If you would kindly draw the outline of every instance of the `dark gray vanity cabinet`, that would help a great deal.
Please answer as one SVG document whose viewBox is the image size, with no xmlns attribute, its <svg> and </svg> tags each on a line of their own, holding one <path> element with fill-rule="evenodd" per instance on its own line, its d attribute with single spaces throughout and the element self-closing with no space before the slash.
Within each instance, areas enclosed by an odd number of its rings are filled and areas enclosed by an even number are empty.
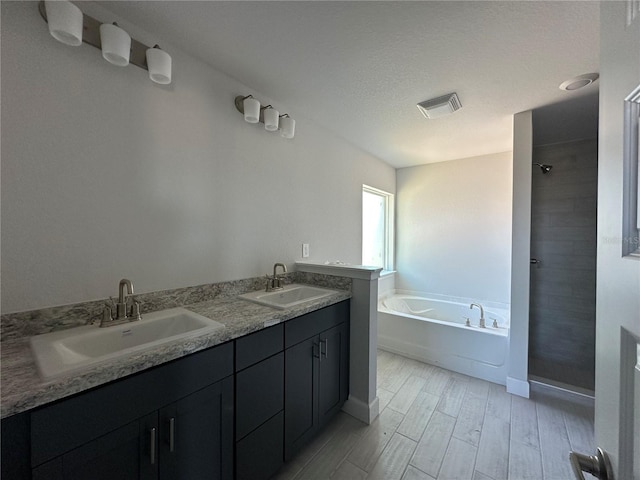
<svg viewBox="0 0 640 480">
<path fill-rule="evenodd" d="M 189 356 L 35 410 L 31 414 L 31 464 L 33 480 L 82 480 L 121 479 L 162 480 L 233 479 L 233 343 L 227 343 Z"/>
<path fill-rule="evenodd" d="M 329 419 L 342 407 L 348 396 L 349 348 L 349 302 L 343 302 L 312 313 L 285 324 L 285 460 L 289 459 L 304 446 Z"/>
<path fill-rule="evenodd" d="M 277 472 L 342 406 L 348 395 L 349 348 L 349 301 L 343 301 L 217 346 L 2 420 L 2 479 L 65 480 L 266 480 Z"/>
<path fill-rule="evenodd" d="M 284 329 L 282 323 L 236 340 L 236 480 L 255 480 L 268 479 L 278 471 L 283 463 L 284 375 Z"/>
</svg>

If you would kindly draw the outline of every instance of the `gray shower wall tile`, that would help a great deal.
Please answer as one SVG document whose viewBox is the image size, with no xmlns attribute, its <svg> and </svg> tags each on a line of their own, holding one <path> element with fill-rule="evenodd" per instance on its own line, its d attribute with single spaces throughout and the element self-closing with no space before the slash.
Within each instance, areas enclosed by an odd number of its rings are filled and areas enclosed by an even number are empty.
<svg viewBox="0 0 640 480">
<path fill-rule="evenodd" d="M 532 362 L 531 374 L 553 379 L 553 370 L 542 372 L 535 371 L 537 365 L 563 364 L 583 369 L 586 374 L 582 378 L 594 378 L 593 360 L 595 353 L 595 300 L 597 220 L 597 140 L 590 140 L 534 148 L 533 156 L 534 162 L 553 165 L 552 171 L 544 175 L 534 168 L 532 180 L 532 213 L 531 256 L 540 260 L 540 264 L 531 270 L 530 329 L 529 356 L 542 361 Z M 594 385 L 578 385 L 592 389 Z"/>
<path fill-rule="evenodd" d="M 551 265 L 556 269 L 583 270 L 595 271 L 596 265 L 596 260 L 595 255 L 576 255 L 574 251 L 572 254 L 549 254 L 545 256 L 546 264 Z"/>
<path fill-rule="evenodd" d="M 538 200 L 542 198 L 549 199 L 570 199 L 581 198 L 590 196 L 589 192 L 597 191 L 597 180 L 591 180 L 586 182 L 566 184 L 556 183 L 548 182 L 550 183 L 538 184 L 532 181 L 532 187 L 536 190 L 532 192 L 532 203 L 534 208 Z"/>
</svg>

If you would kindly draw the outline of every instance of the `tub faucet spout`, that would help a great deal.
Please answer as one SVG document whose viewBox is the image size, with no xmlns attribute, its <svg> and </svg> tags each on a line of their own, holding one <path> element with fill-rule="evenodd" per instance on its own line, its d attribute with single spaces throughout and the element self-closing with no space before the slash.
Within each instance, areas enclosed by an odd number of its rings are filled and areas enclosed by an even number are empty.
<svg viewBox="0 0 640 480">
<path fill-rule="evenodd" d="M 470 304 L 470 306 L 472 310 L 474 306 L 479 308 L 480 310 L 479 328 L 486 328 L 484 315 L 484 311 L 482 305 L 474 303 Z"/>
</svg>

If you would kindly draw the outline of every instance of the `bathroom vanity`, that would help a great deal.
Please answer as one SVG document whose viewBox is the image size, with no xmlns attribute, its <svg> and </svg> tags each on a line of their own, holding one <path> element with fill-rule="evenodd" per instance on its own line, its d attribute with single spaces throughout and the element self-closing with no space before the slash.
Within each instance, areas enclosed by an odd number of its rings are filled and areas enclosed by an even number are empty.
<svg viewBox="0 0 640 480">
<path fill-rule="evenodd" d="M 2 478 L 43 480 L 108 479 L 252 479 L 269 478 L 317 432 L 340 409 L 347 398 L 349 383 L 349 293 L 344 292 L 309 307 L 275 315 L 273 309 L 236 300 L 236 308 L 249 308 L 255 320 L 262 312 L 272 317 L 259 320 L 259 328 L 245 322 L 234 330 L 233 322 L 216 334 L 214 344 L 112 381 L 5 417 L 2 421 Z M 214 305 L 202 311 L 214 318 Z"/>
</svg>

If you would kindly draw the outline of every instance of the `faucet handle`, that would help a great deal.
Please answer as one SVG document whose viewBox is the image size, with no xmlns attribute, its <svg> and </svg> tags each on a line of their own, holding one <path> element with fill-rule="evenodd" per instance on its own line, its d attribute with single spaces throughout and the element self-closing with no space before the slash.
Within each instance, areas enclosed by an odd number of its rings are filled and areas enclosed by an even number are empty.
<svg viewBox="0 0 640 480">
<path fill-rule="evenodd" d="M 130 319 L 128 320 L 132 321 L 141 320 L 142 318 L 140 312 L 140 303 L 134 300 L 133 300 L 131 308 Z"/>
<path fill-rule="evenodd" d="M 102 327 L 106 326 L 111 322 L 113 321 L 111 306 L 106 305 L 105 306 L 102 313 L 102 317 L 100 323 L 100 327 Z"/>
</svg>

